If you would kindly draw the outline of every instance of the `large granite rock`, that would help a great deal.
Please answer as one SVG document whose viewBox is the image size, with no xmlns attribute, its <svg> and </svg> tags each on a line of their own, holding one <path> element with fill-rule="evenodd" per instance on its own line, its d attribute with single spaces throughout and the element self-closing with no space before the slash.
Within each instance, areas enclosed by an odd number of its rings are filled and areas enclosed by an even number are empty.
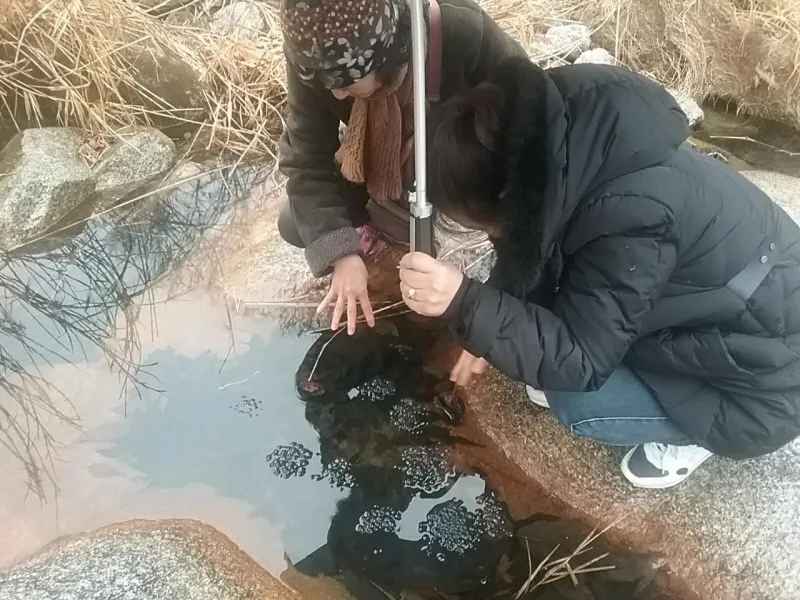
<svg viewBox="0 0 800 600">
<path fill-rule="evenodd" d="M 522 387 L 493 372 L 469 392 L 468 405 L 482 428 L 528 476 L 590 525 L 603 527 L 620 520 L 608 535 L 612 541 L 630 545 L 637 551 L 663 553 L 674 583 L 682 590 L 707 600 L 759 599 L 764 600 L 794 600 L 800 596 L 800 442 L 765 458 L 741 462 L 713 458 L 682 485 L 670 491 L 648 491 L 632 489 L 619 472 L 619 456 L 612 449 L 571 436 L 548 411 L 537 408 L 527 401 Z"/>
<path fill-rule="evenodd" d="M 569 61 L 574 61 L 584 52 L 590 49 L 591 45 L 591 32 L 587 26 L 579 23 L 570 23 L 572 24 L 557 25 L 550 28 L 547 32 L 544 38 L 544 45 L 554 55 Z"/>
<path fill-rule="evenodd" d="M 705 116 L 704 112 L 696 100 L 685 92 L 674 88 L 666 87 L 667 91 L 671 94 L 686 116 L 689 122 L 690 127 L 695 128 L 704 120 Z"/>
<path fill-rule="evenodd" d="M 138 46 L 133 46 L 124 52 L 124 59 L 130 63 L 130 72 L 135 74 L 138 85 L 134 87 L 122 85 L 120 91 L 123 101 L 127 104 L 143 107 L 149 111 L 151 120 L 155 126 L 174 139 L 195 132 L 199 122 L 203 121 L 207 107 L 205 96 L 206 87 L 203 81 L 202 66 L 188 62 L 187 58 L 167 48 L 147 46 L 145 42 Z"/>
<path fill-rule="evenodd" d="M 90 171 L 80 154 L 82 135 L 75 130 L 59 128 L 44 128 L 40 129 L 28 129 L 16 135 L 0 153 L 0 248 L 9 249 L 40 235 L 89 197 L 95 188 Z"/>
<path fill-rule="evenodd" d="M 177 153 L 174 142 L 159 130 L 143 127 L 129 129 L 119 133 L 119 139 L 102 154 L 93 169 L 93 174 L 96 184 L 96 190 L 105 200 L 115 201 L 130 193 L 168 171 L 175 163 Z"/>
<path fill-rule="evenodd" d="M 603 48 L 593 48 L 595 49 L 588 50 L 580 54 L 580 56 L 576 59 L 574 64 L 590 64 L 613 65 L 617 65 L 619 64 L 616 58 L 609 52 Z"/>
<path fill-rule="evenodd" d="M 782 174 L 767 171 L 749 170 L 741 173 L 766 193 L 788 213 L 796 222 L 800 223 L 800 178 Z"/>
<path fill-rule="evenodd" d="M 300 600 L 298 596 L 264 570 L 224 535 L 212 527 L 193 520 L 144 521 L 138 520 L 109 526 L 87 534 L 77 535 L 55 542 L 30 559 L 0 574 L 0 600 L 100 600 L 113 599 L 158 600 Z"/>
</svg>

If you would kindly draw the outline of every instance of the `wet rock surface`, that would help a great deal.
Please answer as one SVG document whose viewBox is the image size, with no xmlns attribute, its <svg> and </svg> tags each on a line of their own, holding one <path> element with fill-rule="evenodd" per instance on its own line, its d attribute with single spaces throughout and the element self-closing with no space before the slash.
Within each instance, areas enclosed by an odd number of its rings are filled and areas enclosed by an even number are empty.
<svg viewBox="0 0 800 600">
<path fill-rule="evenodd" d="M 147 521 L 136 520 L 110 526 L 55 542 L 35 556 L 0 574 L 0 600 L 77 600 L 119 598 L 133 598 L 140 600 L 298 600 L 298 596 L 260 567 L 223 534 L 209 525 L 190 520 Z"/>
<path fill-rule="evenodd" d="M 13 138 L 0 153 L 0 247 L 10 248 L 42 233 L 89 197 L 95 187 L 89 169 L 80 155 L 82 140 L 80 132 L 70 129 L 54 128 L 27 129 Z"/>
<path fill-rule="evenodd" d="M 664 492 L 636 490 L 625 481 L 619 471 L 619 455 L 612 449 L 571 436 L 548 411 L 533 407 L 526 399 L 523 387 L 492 373 L 466 401 L 489 436 L 530 476 L 592 525 L 603 527 L 620 520 L 608 534 L 610 540 L 627 542 L 640 552 L 659 551 L 676 581 L 686 582 L 688 592 L 706 600 L 727 600 L 735 598 L 763 598 L 771 600 L 788 600 L 800 597 L 800 580 L 797 576 L 797 551 L 800 540 L 800 442 L 763 459 L 737 462 L 714 458 L 677 489 Z"/>
</svg>

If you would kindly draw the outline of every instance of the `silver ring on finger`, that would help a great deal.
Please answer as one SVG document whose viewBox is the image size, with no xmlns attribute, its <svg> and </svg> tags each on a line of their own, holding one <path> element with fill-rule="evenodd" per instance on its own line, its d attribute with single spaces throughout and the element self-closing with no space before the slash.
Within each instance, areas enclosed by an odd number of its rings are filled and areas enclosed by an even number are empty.
<svg viewBox="0 0 800 600">
<path fill-rule="evenodd" d="M 416 290 L 413 288 L 409 288 L 406 295 L 410 300 L 414 300 L 416 294 Z"/>
</svg>

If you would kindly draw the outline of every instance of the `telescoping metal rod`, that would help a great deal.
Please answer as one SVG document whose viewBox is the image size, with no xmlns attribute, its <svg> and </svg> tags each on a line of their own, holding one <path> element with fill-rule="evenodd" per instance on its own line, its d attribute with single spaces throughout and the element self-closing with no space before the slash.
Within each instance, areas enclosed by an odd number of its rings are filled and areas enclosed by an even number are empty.
<svg viewBox="0 0 800 600">
<path fill-rule="evenodd" d="M 411 214 L 410 231 L 411 252 L 423 252 L 433 256 L 433 244 L 432 209 L 427 197 L 426 130 L 426 35 L 423 12 L 423 0 L 410 0 L 412 45 L 413 100 L 414 106 L 415 191 L 410 195 L 410 210 Z"/>
</svg>

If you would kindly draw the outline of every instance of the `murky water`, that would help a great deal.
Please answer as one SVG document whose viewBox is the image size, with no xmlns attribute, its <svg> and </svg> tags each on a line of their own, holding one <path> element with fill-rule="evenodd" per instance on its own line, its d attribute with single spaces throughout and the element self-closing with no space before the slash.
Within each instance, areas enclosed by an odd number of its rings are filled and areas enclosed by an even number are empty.
<svg viewBox="0 0 800 600">
<path fill-rule="evenodd" d="M 6 411 L 0 467 L 6 476 L 0 492 L 0 569 L 18 562 L 55 538 L 134 518 L 195 518 L 215 526 L 276 576 L 291 567 L 303 574 L 337 578 L 354 598 L 397 598 L 412 591 L 427 597 L 471 598 L 512 597 L 528 574 L 533 555 L 548 556 L 518 536 L 505 503 L 475 471 L 453 459 L 454 448 L 471 443 L 456 434 L 464 409 L 448 384 L 430 374 L 423 363 L 428 333 L 413 321 L 388 319 L 356 336 L 288 333 L 267 318 L 232 313 L 202 281 L 212 275 L 220 237 L 236 228 L 230 207 L 241 197 L 236 180 L 218 173 L 166 198 L 92 220 L 54 241 L 8 256 L 0 272 L 0 362 L 0 406 Z M 648 591 L 655 572 L 646 560 L 629 580 Z M 611 594 L 579 597 L 614 598 L 614 581 L 607 580 Z"/>
<path fill-rule="evenodd" d="M 800 176 L 800 132 L 790 126 L 765 119 L 735 114 L 735 107 L 731 107 L 720 101 L 714 104 L 708 104 L 703 107 L 705 112 L 705 121 L 696 137 L 705 142 L 709 142 L 730 153 L 745 163 L 741 168 L 771 171 L 793 176 Z"/>
</svg>

